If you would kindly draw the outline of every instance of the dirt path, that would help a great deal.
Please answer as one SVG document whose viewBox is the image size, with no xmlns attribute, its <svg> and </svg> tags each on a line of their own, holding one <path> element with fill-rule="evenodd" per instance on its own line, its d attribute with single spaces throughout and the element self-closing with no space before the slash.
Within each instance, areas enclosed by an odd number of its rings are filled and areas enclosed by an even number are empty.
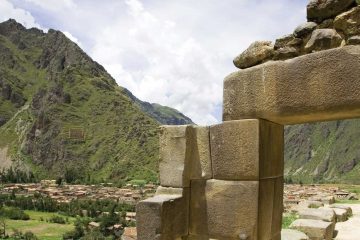
<svg viewBox="0 0 360 240">
<path fill-rule="evenodd" d="M 345 222 L 341 222 L 337 223 L 335 228 L 339 231 L 337 237 L 334 239 L 339 240 L 359 240 L 360 238 L 360 204 L 341 204 L 351 207 L 353 212 L 353 216 L 349 220 Z"/>
</svg>

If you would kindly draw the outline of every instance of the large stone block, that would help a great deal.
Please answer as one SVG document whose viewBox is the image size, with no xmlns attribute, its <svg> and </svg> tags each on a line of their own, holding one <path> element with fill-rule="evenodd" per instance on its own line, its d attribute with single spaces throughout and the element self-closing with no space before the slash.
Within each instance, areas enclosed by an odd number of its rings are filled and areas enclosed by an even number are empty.
<svg viewBox="0 0 360 240">
<path fill-rule="evenodd" d="M 283 203 L 283 177 L 277 178 L 272 178 L 260 180 L 259 189 L 259 203 L 258 226 L 258 239 L 263 240 L 276 239 L 276 236 L 280 236 L 281 232 L 282 223 Z"/>
<path fill-rule="evenodd" d="M 190 178 L 193 179 L 212 179 L 212 170 L 210 154 L 210 132 L 209 127 L 191 126 L 190 130 L 191 132 L 191 137 L 193 140 L 193 144 L 190 146 L 192 149 L 190 161 L 191 165 L 191 169 Z"/>
<path fill-rule="evenodd" d="M 312 240 L 331 240 L 333 235 L 334 226 L 334 222 L 326 222 L 321 220 L 301 219 L 296 219 L 290 226 L 290 228 L 298 230 L 305 233 Z"/>
<path fill-rule="evenodd" d="M 190 181 L 190 158 L 191 152 L 189 147 L 190 143 L 189 144 L 190 139 L 187 137 L 188 133 L 188 126 L 165 126 L 161 127 L 160 136 L 160 159 L 159 163 L 160 177 L 160 182 L 162 186 L 175 187 L 189 187 Z"/>
<path fill-rule="evenodd" d="M 333 204 L 328 207 L 333 208 L 345 209 L 347 213 L 348 216 L 352 216 L 352 208 L 348 206 L 340 204 Z"/>
<path fill-rule="evenodd" d="M 181 239 L 181 237 L 188 235 L 189 204 L 189 189 L 180 189 L 159 187 L 154 197 L 141 201 L 137 205 L 136 209 L 137 215 L 136 219 L 137 221 L 137 240 L 158 240 Z"/>
<path fill-rule="evenodd" d="M 173 187 L 189 187 L 190 179 L 211 179 L 212 177 L 210 154 L 209 131 L 209 127 L 201 127 L 189 125 L 183 126 L 161 126 L 160 143 L 160 159 L 159 163 L 160 175 L 160 182 L 162 186 Z"/>
<path fill-rule="evenodd" d="M 336 215 L 336 222 L 344 222 L 348 220 L 348 214 L 346 209 L 336 208 L 332 208 L 334 211 Z"/>
<path fill-rule="evenodd" d="M 210 239 L 233 240 L 238 239 L 241 234 L 248 237 L 247 240 L 257 240 L 258 195 L 258 181 L 233 181 L 211 180 L 204 181 L 202 180 L 193 180 L 191 186 L 190 221 L 189 234 L 195 239 Z"/>
<path fill-rule="evenodd" d="M 263 120 L 242 120 L 238 121 L 230 121 L 210 127 L 211 156 L 212 162 L 213 175 L 215 179 L 228 180 L 259 180 L 260 178 L 277 177 L 283 175 L 283 146 L 284 142 L 283 135 L 283 126 Z"/>
<path fill-rule="evenodd" d="M 281 232 L 281 240 L 309 240 L 309 237 L 305 234 L 302 232 L 296 230 L 290 229 L 283 229 Z"/>
<path fill-rule="evenodd" d="M 304 209 L 300 210 L 298 214 L 301 219 L 307 219 L 322 220 L 328 222 L 335 222 L 336 220 L 336 215 L 333 209 L 327 208 L 317 208 L 319 209 L 311 208 L 306 208 L 308 209 Z"/>
<path fill-rule="evenodd" d="M 345 47 L 322 51 L 283 61 L 270 62 L 247 69 L 238 71 L 228 76 L 224 82 L 224 100 L 223 119 L 226 121 L 242 119 L 263 119 L 282 124 L 290 124 L 360 117 L 360 46 L 345 46 Z"/>
</svg>

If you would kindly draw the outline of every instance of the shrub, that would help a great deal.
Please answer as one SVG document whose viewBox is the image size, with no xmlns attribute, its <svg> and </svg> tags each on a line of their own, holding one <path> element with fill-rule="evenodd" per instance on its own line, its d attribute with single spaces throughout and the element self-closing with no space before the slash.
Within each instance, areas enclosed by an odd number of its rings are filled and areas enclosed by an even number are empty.
<svg viewBox="0 0 360 240">
<path fill-rule="evenodd" d="M 294 222 L 297 218 L 298 220 L 298 216 L 296 214 L 292 213 L 288 214 L 284 214 L 282 220 L 282 229 L 288 229 L 292 222 Z"/>
<path fill-rule="evenodd" d="M 53 216 L 48 220 L 52 223 L 65 224 L 66 222 L 66 221 L 63 217 L 54 215 L 55 216 Z"/>
<path fill-rule="evenodd" d="M 20 231 L 16 229 L 13 229 L 13 234 L 11 235 L 11 239 L 22 240 L 38 240 L 38 239 L 35 234 L 30 231 L 25 232 L 25 234 Z"/>
<path fill-rule="evenodd" d="M 0 210 L 0 216 L 1 216 L 14 220 L 29 220 L 30 218 L 28 214 L 27 214 L 22 210 L 18 208 L 12 207 L 5 207 Z"/>
</svg>

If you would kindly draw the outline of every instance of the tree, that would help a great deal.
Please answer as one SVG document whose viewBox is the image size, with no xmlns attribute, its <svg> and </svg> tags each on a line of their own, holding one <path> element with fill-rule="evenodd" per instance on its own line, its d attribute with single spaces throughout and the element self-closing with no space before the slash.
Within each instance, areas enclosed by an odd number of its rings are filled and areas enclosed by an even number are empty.
<svg viewBox="0 0 360 240">
<path fill-rule="evenodd" d="M 0 237 L 1 235 L 3 239 L 4 238 L 6 237 L 6 222 L 4 218 L 0 218 Z"/>
<path fill-rule="evenodd" d="M 56 180 L 56 183 L 59 187 L 61 185 L 63 180 L 62 177 L 58 177 Z"/>
</svg>

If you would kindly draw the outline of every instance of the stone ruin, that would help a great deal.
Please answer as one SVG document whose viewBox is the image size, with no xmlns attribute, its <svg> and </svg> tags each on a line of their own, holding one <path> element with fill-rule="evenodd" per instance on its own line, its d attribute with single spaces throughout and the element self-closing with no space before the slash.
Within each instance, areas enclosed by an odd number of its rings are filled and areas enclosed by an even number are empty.
<svg viewBox="0 0 360 240">
<path fill-rule="evenodd" d="M 234 60 L 234 64 L 242 70 L 230 74 L 224 81 L 223 123 L 212 126 L 162 126 L 160 141 L 160 185 L 154 197 L 140 202 L 137 206 L 138 240 L 178 240 L 182 239 L 195 240 L 209 239 L 228 240 L 242 239 L 253 240 L 281 240 L 281 227 L 283 207 L 283 177 L 284 125 L 360 117 L 360 45 L 360 7 L 355 0 L 311 0 L 307 7 L 308 22 L 295 29 L 294 33 L 277 39 L 274 45 L 269 42 L 256 42 Z"/>
</svg>

